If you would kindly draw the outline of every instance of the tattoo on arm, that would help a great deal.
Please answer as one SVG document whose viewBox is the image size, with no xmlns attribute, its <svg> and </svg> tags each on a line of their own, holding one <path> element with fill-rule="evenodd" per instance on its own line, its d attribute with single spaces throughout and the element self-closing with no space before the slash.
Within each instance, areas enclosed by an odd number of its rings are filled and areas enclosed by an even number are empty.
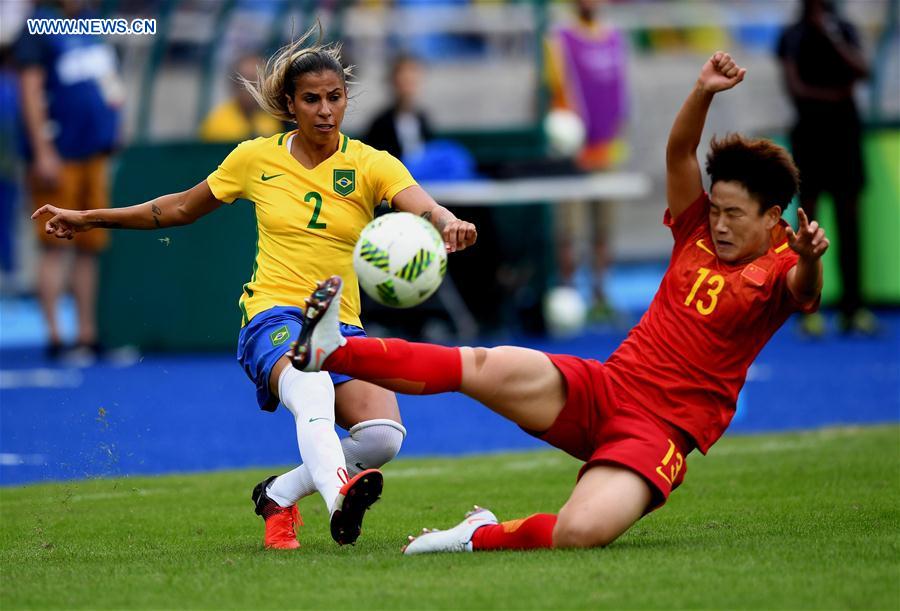
<svg viewBox="0 0 900 611">
<path fill-rule="evenodd" d="M 104 221 L 95 221 L 92 225 L 96 228 L 106 228 L 108 229 L 121 228 L 121 224 L 117 222 L 111 221 Z"/>
<path fill-rule="evenodd" d="M 420 216 L 426 220 L 432 223 L 439 232 L 442 232 L 448 223 L 455 218 L 448 210 L 440 206 L 436 206 L 430 210 L 422 213 Z M 437 215 L 433 214 L 437 211 Z"/>
<path fill-rule="evenodd" d="M 161 209 L 155 204 L 151 204 L 151 210 L 153 214 L 153 219 L 155 224 L 157 228 L 162 228 L 161 224 L 159 220 L 159 217 L 162 213 Z"/>
</svg>

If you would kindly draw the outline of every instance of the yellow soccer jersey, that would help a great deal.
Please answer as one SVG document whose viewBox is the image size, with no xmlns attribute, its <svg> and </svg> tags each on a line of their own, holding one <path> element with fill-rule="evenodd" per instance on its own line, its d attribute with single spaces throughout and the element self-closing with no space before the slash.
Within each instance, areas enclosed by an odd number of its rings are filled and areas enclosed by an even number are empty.
<svg viewBox="0 0 900 611">
<path fill-rule="evenodd" d="M 374 216 L 374 209 L 384 200 L 391 202 L 397 193 L 416 183 L 402 163 L 391 155 L 341 134 L 338 151 L 313 169 L 307 169 L 291 155 L 288 144 L 297 131 L 241 142 L 206 180 L 214 196 L 221 201 L 231 203 L 240 197 L 254 202 L 257 227 L 257 251 L 250 280 L 245 286 L 239 302 L 245 324 L 257 314 L 274 306 L 304 306 L 316 283 L 332 275 L 339 275 L 345 281 L 339 315 L 341 322 L 361 326 L 358 280 L 352 265 L 352 252 L 361 231 Z"/>
</svg>

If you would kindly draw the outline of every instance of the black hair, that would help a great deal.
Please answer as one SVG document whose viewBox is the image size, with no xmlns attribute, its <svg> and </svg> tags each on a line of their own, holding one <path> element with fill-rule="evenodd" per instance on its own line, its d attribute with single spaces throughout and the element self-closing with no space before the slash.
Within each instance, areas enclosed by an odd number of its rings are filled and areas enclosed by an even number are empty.
<svg viewBox="0 0 900 611">
<path fill-rule="evenodd" d="M 747 138 L 739 134 L 730 134 L 721 139 L 713 138 L 707 160 L 706 169 L 712 184 L 721 181 L 734 181 L 740 183 L 759 204 L 761 214 L 776 205 L 785 210 L 799 189 L 799 172 L 788 151 L 770 140 Z"/>
</svg>

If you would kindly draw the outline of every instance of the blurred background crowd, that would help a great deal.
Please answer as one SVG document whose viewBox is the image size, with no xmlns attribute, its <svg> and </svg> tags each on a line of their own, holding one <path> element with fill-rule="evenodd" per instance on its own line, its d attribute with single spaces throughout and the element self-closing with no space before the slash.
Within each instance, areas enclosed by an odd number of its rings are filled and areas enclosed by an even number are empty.
<svg viewBox="0 0 900 611">
<path fill-rule="evenodd" d="M 669 255 L 672 240 L 663 225 L 665 144 L 671 122 L 705 58 L 718 49 L 729 50 L 749 72 L 745 85 L 715 102 L 706 136 L 735 130 L 808 150 L 800 168 L 807 177 L 804 206 L 823 200 L 815 212 L 837 243 L 827 260 L 825 301 L 840 310 L 833 326 L 823 316 L 803 321 L 801 330 L 812 337 L 834 332 L 877 333 L 872 306 L 900 304 L 900 57 L 898 0 L 95 0 L 1 0 L 0 5 L 0 263 L 4 345 L 39 341 L 51 356 L 96 357 L 102 347 L 133 345 L 145 349 L 231 349 L 239 318 L 237 299 L 252 265 L 255 226 L 249 205 L 223 211 L 198 226 L 150 234 L 122 234 L 64 249 L 42 242 L 29 217 L 35 198 L 79 206 L 126 205 L 191 186 L 206 177 L 237 141 L 290 129 L 257 109 L 234 76 L 253 78 L 261 61 L 319 19 L 329 39 L 343 41 L 346 62 L 356 67 L 344 132 L 400 157 L 439 202 L 480 226 L 479 246 L 450 258 L 450 279 L 439 295 L 411 314 L 363 306 L 367 328 L 448 341 L 523 333 L 573 333 L 586 323 L 627 326 L 651 298 Z M 156 18 L 156 34 L 77 38 L 27 35 L 24 19 L 32 16 Z M 476 184 L 498 187 L 500 197 L 479 195 Z"/>
</svg>

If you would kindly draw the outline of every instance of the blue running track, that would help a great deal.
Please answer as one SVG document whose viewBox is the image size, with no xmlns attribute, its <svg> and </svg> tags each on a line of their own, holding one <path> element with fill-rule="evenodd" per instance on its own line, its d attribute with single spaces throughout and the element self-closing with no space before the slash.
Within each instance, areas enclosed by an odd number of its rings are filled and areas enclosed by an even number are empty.
<svg viewBox="0 0 900 611">
<path fill-rule="evenodd" d="M 0 350 L 0 484 L 9 485 L 38 481 L 132 474 L 201 471 L 265 465 L 290 465 L 299 462 L 292 416 L 283 409 L 272 415 L 257 410 L 253 387 L 230 354 L 194 355 L 149 355 L 127 368 L 102 363 L 85 369 L 59 367 L 45 361 L 35 348 L 7 348 Z M 812 428 L 830 425 L 900 421 L 900 312 L 883 313 L 884 334 L 876 339 L 831 336 L 821 341 L 799 340 L 792 320 L 775 336 L 756 361 L 740 401 L 739 412 L 728 434 Z M 401 455 L 446 455 L 539 447 L 543 445 L 473 401 L 457 394 L 428 397 L 400 397 L 401 409 L 409 434 Z M 623 331 L 596 331 L 571 340 L 515 341 L 534 348 L 604 359 L 624 337 Z"/>
</svg>

